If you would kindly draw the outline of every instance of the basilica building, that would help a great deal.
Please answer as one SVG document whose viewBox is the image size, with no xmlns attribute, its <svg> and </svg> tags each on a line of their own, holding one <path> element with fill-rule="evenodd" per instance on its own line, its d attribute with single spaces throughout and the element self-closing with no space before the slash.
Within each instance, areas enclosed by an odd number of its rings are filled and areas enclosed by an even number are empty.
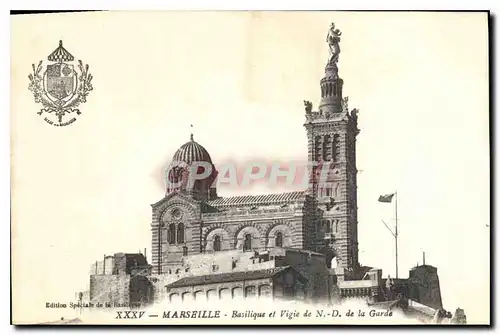
<svg viewBox="0 0 500 335">
<path fill-rule="evenodd" d="M 412 269 L 407 279 L 382 279 L 382 270 L 360 265 L 358 257 L 356 138 L 359 133 L 356 109 L 349 110 L 347 97 L 343 97 L 343 82 L 338 73 L 340 32 L 332 23 L 326 41 L 331 52 L 317 90 L 321 97 L 316 110 L 310 101 L 304 101 L 304 143 L 308 149 L 308 162 L 314 162 L 307 187 L 300 191 L 282 193 L 228 197 L 220 196 L 214 186 L 218 173 L 207 149 L 192 137 L 175 152 L 172 161 L 178 163 L 167 172 L 165 193 L 161 199 L 152 205 L 151 236 L 151 260 L 146 259 L 146 252 L 136 254 L 118 253 L 92 265 L 89 295 L 92 302 L 111 301 L 121 304 L 148 304 L 160 301 L 176 302 L 190 300 L 266 296 L 275 299 L 302 299 L 310 302 L 333 301 L 352 297 L 363 298 L 372 303 L 391 301 L 399 297 L 412 300 L 413 306 L 430 306 L 426 313 L 432 317 L 442 306 L 437 268 L 425 264 Z M 190 173 L 201 174 L 199 162 L 212 168 L 205 178 L 192 181 Z"/>
<path fill-rule="evenodd" d="M 311 102 L 305 101 L 305 135 L 308 147 L 308 161 L 318 163 L 311 177 L 310 187 L 298 192 L 230 197 L 220 197 L 213 185 L 217 172 L 207 149 L 191 137 L 189 141 L 181 146 L 173 156 L 172 161 L 184 163 L 182 167 L 172 169 L 169 173 L 165 197 L 152 205 L 152 258 L 153 272 L 159 274 L 164 273 L 182 263 L 182 258 L 188 255 L 204 254 L 229 250 L 258 251 L 284 247 L 314 251 L 325 255 L 327 265 L 341 267 L 354 275 L 359 267 L 358 259 L 356 162 L 357 110 L 348 111 L 347 98 L 343 98 L 343 81 L 338 74 L 338 37 L 334 31 L 329 34 L 331 53 L 318 89 L 322 97 L 317 110 L 313 110 Z M 189 185 L 189 168 L 193 162 L 204 162 L 212 166 L 212 174 L 206 178 Z M 324 187 L 319 181 L 320 168 L 328 164 L 329 174 Z"/>
</svg>

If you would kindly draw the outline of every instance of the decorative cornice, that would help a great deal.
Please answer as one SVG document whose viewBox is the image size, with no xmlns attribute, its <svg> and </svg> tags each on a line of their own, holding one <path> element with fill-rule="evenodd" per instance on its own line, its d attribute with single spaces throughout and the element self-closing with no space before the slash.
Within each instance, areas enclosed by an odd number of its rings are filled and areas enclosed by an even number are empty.
<svg viewBox="0 0 500 335">
<path fill-rule="evenodd" d="M 184 201 L 188 202 L 194 205 L 198 205 L 202 202 L 185 195 L 182 192 L 176 191 L 173 192 L 168 194 L 163 198 L 157 202 L 151 205 L 152 208 L 155 209 L 175 197 L 178 197 Z"/>
</svg>

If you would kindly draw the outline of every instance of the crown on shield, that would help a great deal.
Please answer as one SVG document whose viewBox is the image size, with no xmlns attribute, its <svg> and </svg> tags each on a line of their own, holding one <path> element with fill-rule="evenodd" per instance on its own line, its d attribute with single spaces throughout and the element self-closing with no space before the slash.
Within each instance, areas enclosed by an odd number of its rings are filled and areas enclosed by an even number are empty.
<svg viewBox="0 0 500 335">
<path fill-rule="evenodd" d="M 73 61 L 74 57 L 63 47 L 62 40 L 61 41 L 60 39 L 58 48 L 53 51 L 48 57 L 49 62 L 50 61 L 57 62 L 61 63 L 65 61 Z"/>
</svg>

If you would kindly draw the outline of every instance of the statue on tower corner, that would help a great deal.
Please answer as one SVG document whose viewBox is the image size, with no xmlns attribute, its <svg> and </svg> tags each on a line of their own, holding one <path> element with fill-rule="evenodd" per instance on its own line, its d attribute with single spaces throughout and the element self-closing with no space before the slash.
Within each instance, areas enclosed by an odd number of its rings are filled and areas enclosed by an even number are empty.
<svg viewBox="0 0 500 335">
<path fill-rule="evenodd" d="M 357 121 L 359 110 L 355 108 L 351 110 L 351 114 L 350 115 L 353 120 Z"/>
<path fill-rule="evenodd" d="M 348 106 L 348 98 L 349 100 L 348 96 L 347 96 L 342 99 L 342 110 L 346 112 L 347 113 L 349 109 Z"/>
<path fill-rule="evenodd" d="M 306 113 L 311 113 L 313 107 L 312 102 L 303 100 Z"/>
<path fill-rule="evenodd" d="M 335 24 L 331 23 L 326 39 L 327 44 L 328 43 L 331 56 L 329 62 L 329 64 L 337 63 L 340 52 L 340 45 L 339 47 L 341 32 L 339 29 L 335 29 Z"/>
</svg>

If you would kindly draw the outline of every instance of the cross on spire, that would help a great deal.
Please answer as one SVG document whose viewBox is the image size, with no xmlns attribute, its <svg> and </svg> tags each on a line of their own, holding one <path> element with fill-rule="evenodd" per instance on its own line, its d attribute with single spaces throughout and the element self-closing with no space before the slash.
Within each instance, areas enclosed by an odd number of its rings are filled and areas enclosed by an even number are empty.
<svg viewBox="0 0 500 335">
<path fill-rule="evenodd" d="M 190 140 L 193 141 L 194 141 L 193 136 L 193 125 L 192 124 L 190 125 L 191 129 Z"/>
</svg>

